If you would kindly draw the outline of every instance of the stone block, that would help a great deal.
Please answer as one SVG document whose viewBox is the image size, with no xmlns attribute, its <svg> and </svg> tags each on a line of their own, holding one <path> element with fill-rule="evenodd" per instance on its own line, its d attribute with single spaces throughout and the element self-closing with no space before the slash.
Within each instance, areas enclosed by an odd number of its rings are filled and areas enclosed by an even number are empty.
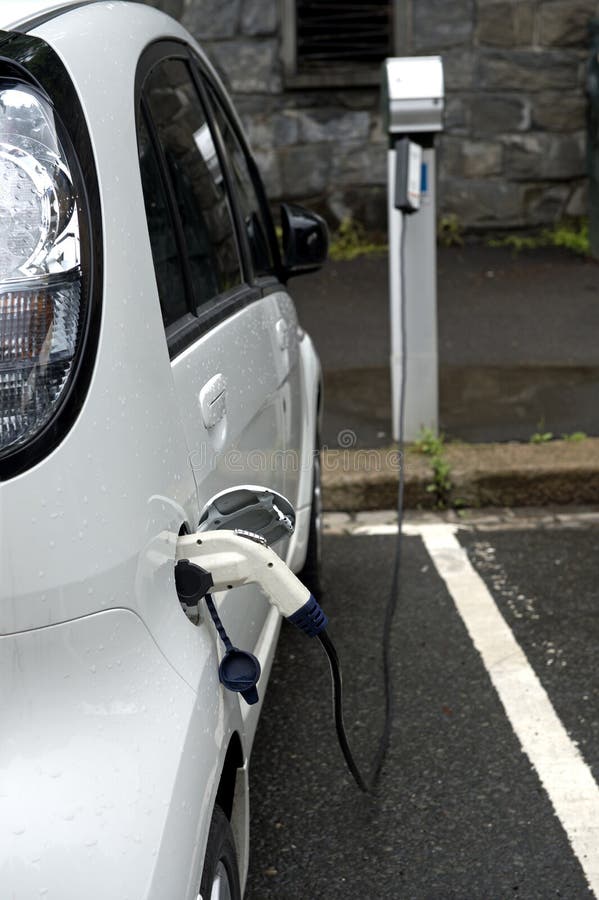
<svg viewBox="0 0 599 900">
<path fill-rule="evenodd" d="M 463 90 L 474 88 L 478 81 L 477 73 L 478 67 L 478 54 L 472 51 L 465 50 L 463 51 L 451 51 L 443 53 L 444 76 L 446 92 L 448 96 L 452 91 Z"/>
<path fill-rule="evenodd" d="M 324 109 L 320 108 L 299 113 L 299 140 L 306 143 L 355 141 L 368 139 L 370 131 L 370 113 L 363 111 L 351 111 L 344 112 L 337 109 Z"/>
<path fill-rule="evenodd" d="M 274 146 L 288 146 L 297 142 L 299 133 L 297 116 L 294 111 L 273 113 L 268 111 L 260 113 L 243 111 L 240 114 L 246 135 L 251 146 L 268 148 Z"/>
<path fill-rule="evenodd" d="M 503 148 L 501 144 L 485 141 L 477 141 L 463 140 L 443 134 L 440 144 L 440 170 L 444 179 L 451 176 L 461 178 L 480 178 L 501 174 L 502 170 Z"/>
<path fill-rule="evenodd" d="M 580 86 L 580 56 L 573 51 L 559 50 L 551 50 L 540 53 L 532 50 L 516 50 L 511 52 L 505 51 L 487 51 L 481 54 L 479 87 L 484 90 L 521 90 L 525 88 L 527 92 L 553 89 L 564 90 Z"/>
<path fill-rule="evenodd" d="M 275 34 L 278 23 L 278 12 L 276 0 L 243 0 L 241 12 L 241 30 L 243 34 L 254 36 L 265 36 Z"/>
<path fill-rule="evenodd" d="M 533 43 L 534 37 L 535 17 L 536 3 L 532 2 L 522 2 L 519 0 L 514 4 L 514 46 L 528 45 Z"/>
<path fill-rule="evenodd" d="M 332 181 L 335 185 L 345 186 L 354 185 L 385 185 L 387 181 L 387 144 L 373 144 L 351 143 L 336 145 L 334 153 L 331 175 Z"/>
<path fill-rule="evenodd" d="M 546 2 L 541 4 L 538 13 L 538 31 L 540 43 L 545 46 L 577 46 L 584 47 L 587 42 L 587 28 L 589 20 L 599 12 L 599 4 L 594 0 L 554 0 L 554 2 Z"/>
<path fill-rule="evenodd" d="M 565 211 L 567 216 L 576 217 L 581 217 L 589 215 L 589 188 L 588 179 L 585 180 L 571 188 Z"/>
<path fill-rule="evenodd" d="M 458 137 L 452 136 L 445 132 L 440 135 L 437 140 L 437 147 L 438 149 L 437 160 L 439 179 L 443 180 L 455 177 L 459 177 L 463 176 L 462 163 L 462 148 L 464 141 Z"/>
<path fill-rule="evenodd" d="M 527 98 L 520 95 L 479 94 L 472 97 L 470 104 L 471 130 L 473 135 L 480 135 L 503 134 L 507 132 L 524 131 L 528 129 L 531 123 L 530 102 Z"/>
<path fill-rule="evenodd" d="M 296 143 L 299 139 L 299 123 L 297 114 L 293 111 L 284 111 L 273 116 L 272 122 L 273 134 L 273 139 L 276 146 L 288 146 Z"/>
<path fill-rule="evenodd" d="M 554 92 L 541 93 L 535 96 L 532 103 L 532 127 L 552 131 L 570 131 L 581 130 L 586 127 L 586 113 L 587 101 L 582 91 L 569 94 Z"/>
<path fill-rule="evenodd" d="M 482 180 L 453 178 L 447 179 L 441 177 L 439 182 L 440 192 L 439 211 L 441 215 L 455 214 L 464 228 L 479 229 L 502 227 L 518 227 L 524 224 L 523 204 L 525 191 L 523 185 L 510 185 L 502 179 L 486 179 Z"/>
<path fill-rule="evenodd" d="M 583 176 L 586 171 L 586 137 L 584 132 L 570 134 L 553 134 L 540 132 L 519 136 L 514 135 L 504 138 L 505 154 L 505 176 L 517 180 L 554 180 L 569 179 Z"/>
<path fill-rule="evenodd" d="M 388 135 L 384 121 L 382 112 L 378 112 L 371 115 L 370 140 L 375 143 L 386 142 L 388 141 Z"/>
<path fill-rule="evenodd" d="M 340 105 L 338 94 L 333 91 L 328 91 L 320 89 L 317 91 L 311 90 L 301 91 L 295 90 L 285 92 L 285 107 L 291 109 L 311 109 L 315 107 L 334 107 Z"/>
<path fill-rule="evenodd" d="M 274 95 L 262 95 L 256 96 L 249 94 L 239 94 L 235 100 L 235 107 L 238 114 L 242 117 L 246 115 L 252 116 L 269 115 L 273 114 L 285 108 L 285 104 L 282 96 Z"/>
<path fill-rule="evenodd" d="M 253 155 L 257 165 L 263 181 L 267 196 L 271 199 L 279 199 L 283 197 L 283 192 L 280 161 L 277 152 L 273 149 L 258 149 L 253 151 Z"/>
<path fill-rule="evenodd" d="M 356 89 L 349 91 L 340 91 L 335 94 L 335 99 L 336 103 L 349 109 L 364 110 L 370 109 L 377 110 L 380 108 L 380 92 L 378 88 L 364 89 L 365 90 Z"/>
<path fill-rule="evenodd" d="M 568 184 L 545 184 L 541 183 L 529 186 L 525 191 L 524 206 L 525 224 L 529 226 L 537 226 L 550 224 L 563 219 L 570 191 Z"/>
<path fill-rule="evenodd" d="M 453 0 L 449 2 L 445 0 L 428 0 L 424 2 L 417 0 L 412 6 L 412 52 L 416 55 L 424 51 L 431 52 L 437 52 L 449 48 L 467 44 L 471 40 L 474 20 L 474 0 Z"/>
<path fill-rule="evenodd" d="M 463 98 L 455 95 L 451 95 L 446 98 L 445 105 L 445 114 L 444 116 L 445 130 L 451 133 L 455 134 L 468 131 L 470 123 L 470 110 Z"/>
<path fill-rule="evenodd" d="M 327 195 L 327 208 L 325 212 L 327 218 L 339 221 L 347 217 L 347 210 L 351 216 L 364 225 L 367 229 L 384 234 L 387 228 L 387 194 L 386 187 L 375 185 L 363 185 L 343 190 L 334 190 Z M 387 265 L 385 259 L 381 256 L 381 266 Z M 342 214 L 340 219 L 338 213 Z"/>
<path fill-rule="evenodd" d="M 298 145 L 280 150 L 283 195 L 288 198 L 304 198 L 323 193 L 329 184 L 332 165 L 333 146 L 329 144 Z"/>
<path fill-rule="evenodd" d="M 273 144 L 273 137 L 272 116 L 239 112 L 245 134 L 250 145 L 253 150 L 257 148 L 270 148 Z"/>
<path fill-rule="evenodd" d="M 484 5 L 478 9 L 476 35 L 479 43 L 483 45 L 514 48 L 513 47 L 530 45 L 533 41 L 534 23 L 534 5 L 530 2 L 507 2 L 497 2 Z"/>
<path fill-rule="evenodd" d="M 280 93 L 282 89 L 282 83 L 277 41 L 269 39 L 262 39 L 252 41 L 234 40 L 215 43 L 210 46 L 209 52 L 220 70 L 224 73 L 233 93 L 245 94 Z"/>
<path fill-rule="evenodd" d="M 238 30 L 241 0 L 204 0 L 200 3 L 187 1 L 181 19 L 182 23 L 191 33 L 195 37 L 199 39 L 224 39 L 234 37 Z"/>
<path fill-rule="evenodd" d="M 338 224 L 347 219 L 356 218 L 355 210 L 349 205 L 344 191 L 340 190 L 335 190 L 327 196 L 327 204 L 331 214 Z"/>
</svg>

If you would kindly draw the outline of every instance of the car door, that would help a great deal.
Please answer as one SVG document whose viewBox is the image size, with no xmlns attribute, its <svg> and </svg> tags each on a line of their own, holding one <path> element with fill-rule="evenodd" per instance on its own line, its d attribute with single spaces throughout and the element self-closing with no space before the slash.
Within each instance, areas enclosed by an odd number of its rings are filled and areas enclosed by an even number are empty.
<svg viewBox="0 0 599 900">
<path fill-rule="evenodd" d="M 219 137 L 234 190 L 244 234 L 249 246 L 255 284 L 261 290 L 266 318 L 275 342 L 274 354 L 285 429 L 282 452 L 278 453 L 273 462 L 282 475 L 283 491 L 297 508 L 301 470 L 301 438 L 305 429 L 302 417 L 306 411 L 302 409 L 299 355 L 299 327 L 295 307 L 284 286 L 277 276 L 281 269 L 276 235 L 261 179 L 244 137 L 238 118 L 219 87 L 205 78 L 205 89 L 214 122 L 214 128 Z"/>
<path fill-rule="evenodd" d="M 143 186 L 157 280 L 177 399 L 189 450 L 188 460 L 196 481 L 199 511 L 210 497 L 225 488 L 244 483 L 260 483 L 284 491 L 283 469 L 272 462 L 286 446 L 286 418 L 280 386 L 285 374 L 273 324 L 273 305 L 257 285 L 246 236 L 238 224 L 236 206 L 218 135 L 209 119 L 205 95 L 184 44 L 153 45 L 140 62 L 140 99 L 138 131 Z M 269 604 L 255 587 L 246 587 L 217 597 L 218 610 L 235 645 L 256 652 L 265 635 L 273 635 Z"/>
</svg>

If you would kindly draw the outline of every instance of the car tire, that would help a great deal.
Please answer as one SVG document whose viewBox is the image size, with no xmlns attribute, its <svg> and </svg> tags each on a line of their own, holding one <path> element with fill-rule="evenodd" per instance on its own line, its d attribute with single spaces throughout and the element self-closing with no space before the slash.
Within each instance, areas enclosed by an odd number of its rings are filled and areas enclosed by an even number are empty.
<svg viewBox="0 0 599 900">
<path fill-rule="evenodd" d="M 318 601 L 322 595 L 321 570 L 322 548 L 322 509 L 321 476 L 320 441 L 317 437 L 313 466 L 312 503 L 311 508 L 307 552 L 304 565 L 298 577 Z"/>
<path fill-rule="evenodd" d="M 239 881 L 239 871 L 236 850 L 230 822 L 221 808 L 217 805 L 214 810 L 210 827 L 200 888 L 200 897 L 204 900 L 241 900 L 241 893 Z"/>
</svg>

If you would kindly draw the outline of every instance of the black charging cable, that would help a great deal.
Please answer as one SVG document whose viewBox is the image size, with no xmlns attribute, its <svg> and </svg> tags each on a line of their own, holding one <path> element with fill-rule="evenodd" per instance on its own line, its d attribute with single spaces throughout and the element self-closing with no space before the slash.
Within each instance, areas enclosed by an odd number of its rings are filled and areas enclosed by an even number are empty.
<svg viewBox="0 0 599 900">
<path fill-rule="evenodd" d="M 333 695 L 334 717 L 338 741 L 347 765 L 358 787 L 365 793 L 369 793 L 370 789 L 353 757 L 345 729 L 343 713 L 342 673 L 335 647 L 331 639 L 326 631 L 322 631 L 317 636 L 329 660 L 333 687 Z"/>
<path fill-rule="evenodd" d="M 382 655 L 385 708 L 383 730 L 374 757 L 370 781 L 366 781 L 354 759 L 344 725 L 342 675 L 338 657 L 334 645 L 326 631 L 320 632 L 317 636 L 328 658 L 332 677 L 334 716 L 338 741 L 348 768 L 358 787 L 365 793 L 370 793 L 377 787 L 388 750 L 393 726 L 395 705 L 390 659 L 392 626 L 399 598 L 402 551 L 402 535 L 404 495 L 404 433 L 407 366 L 405 267 L 405 240 L 407 216 L 403 215 L 400 242 L 401 337 L 401 377 L 398 445 L 400 465 L 397 505 L 397 534 L 393 570 L 390 591 L 385 610 L 382 639 Z"/>
</svg>

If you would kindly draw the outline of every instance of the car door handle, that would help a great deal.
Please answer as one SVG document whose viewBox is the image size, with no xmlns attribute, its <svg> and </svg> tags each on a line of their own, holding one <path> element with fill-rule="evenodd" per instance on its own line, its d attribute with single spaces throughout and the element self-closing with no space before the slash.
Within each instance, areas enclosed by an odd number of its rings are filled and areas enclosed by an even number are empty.
<svg viewBox="0 0 599 900">
<path fill-rule="evenodd" d="M 203 421 L 206 428 L 212 428 L 226 415 L 226 378 L 220 373 L 211 378 L 200 390 L 199 401 Z"/>
</svg>

